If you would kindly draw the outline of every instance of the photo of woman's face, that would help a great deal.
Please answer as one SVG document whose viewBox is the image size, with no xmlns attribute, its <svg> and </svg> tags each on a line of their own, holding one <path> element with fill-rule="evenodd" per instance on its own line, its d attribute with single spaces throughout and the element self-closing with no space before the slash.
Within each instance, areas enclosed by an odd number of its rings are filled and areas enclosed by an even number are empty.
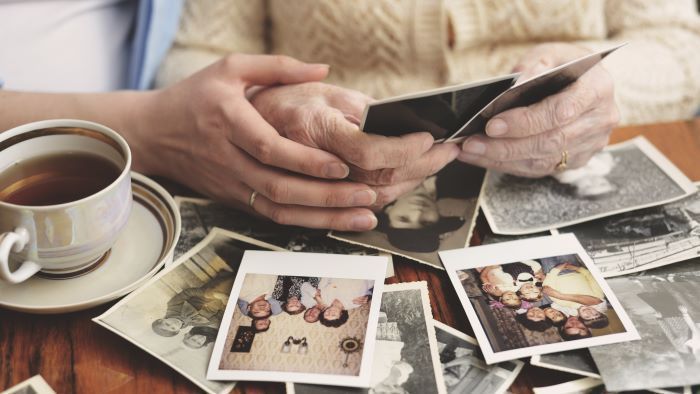
<svg viewBox="0 0 700 394">
<path fill-rule="evenodd" d="M 427 180 L 411 192 L 400 197 L 391 205 L 385 208 L 385 212 L 389 219 L 389 224 L 392 228 L 401 229 L 417 229 L 426 227 L 437 222 L 440 216 L 437 207 L 434 181 Z"/>
</svg>

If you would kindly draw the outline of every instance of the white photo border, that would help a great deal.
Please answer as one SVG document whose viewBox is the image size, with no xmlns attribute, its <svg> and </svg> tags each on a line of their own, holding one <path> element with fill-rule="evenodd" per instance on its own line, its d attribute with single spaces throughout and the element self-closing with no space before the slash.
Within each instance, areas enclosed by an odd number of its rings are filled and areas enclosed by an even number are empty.
<svg viewBox="0 0 700 394">
<path fill-rule="evenodd" d="M 487 364 L 491 364 L 541 354 L 550 353 L 640 339 L 638 332 L 619 301 L 577 239 L 573 234 L 565 234 L 531 238 L 501 243 L 440 252 L 440 256 L 470 322 Z M 626 332 L 624 332 L 566 342 L 532 346 L 524 348 L 494 352 L 490 342 L 474 309 L 457 275 L 458 270 L 471 269 L 496 264 L 504 264 L 531 259 L 567 255 L 576 253 L 600 286 L 610 304 L 617 314 Z"/>
<path fill-rule="evenodd" d="M 479 346 L 478 342 L 472 337 L 456 329 L 437 320 L 433 320 L 434 327 L 438 328 L 456 337 L 476 346 Z M 510 372 L 511 374 L 497 390 L 494 394 L 500 394 L 505 393 L 515 380 L 523 368 L 525 363 L 520 360 L 508 360 L 516 365 L 516 368 Z M 497 365 L 493 365 L 494 369 L 498 367 Z"/>
<path fill-rule="evenodd" d="M 381 256 L 362 256 L 293 252 L 246 251 L 244 255 L 236 277 L 215 343 L 206 376 L 211 380 L 292 382 L 368 388 L 370 384 L 372 360 L 376 339 L 376 334 L 380 304 L 381 296 L 383 290 L 386 268 L 389 258 Z M 293 372 L 241 370 L 224 370 L 219 368 L 225 342 L 232 320 L 238 297 L 247 274 L 261 274 L 322 277 L 374 280 L 373 296 L 364 341 L 362 359 L 358 376 Z M 329 265 L 329 259 L 334 261 Z"/>
<path fill-rule="evenodd" d="M 535 354 L 530 359 L 530 364 L 534 366 L 558 371 L 565 372 L 586 377 L 589 377 L 599 379 L 603 378 L 598 374 L 594 373 L 571 368 L 564 367 L 559 365 L 546 363 L 541 361 L 541 354 Z"/>
</svg>

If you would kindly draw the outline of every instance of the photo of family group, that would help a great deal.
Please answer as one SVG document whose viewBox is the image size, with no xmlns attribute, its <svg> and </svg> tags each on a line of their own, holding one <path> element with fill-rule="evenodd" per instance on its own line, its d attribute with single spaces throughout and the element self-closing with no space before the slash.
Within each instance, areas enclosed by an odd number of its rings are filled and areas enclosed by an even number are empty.
<svg viewBox="0 0 700 394">
<path fill-rule="evenodd" d="M 572 234 L 528 239 L 447 252 L 440 255 L 449 267 L 448 272 L 473 325 L 480 344 L 494 353 L 517 355 L 530 355 L 590 346 L 619 340 L 623 337 L 638 337 L 629 319 L 576 239 Z M 538 253 L 517 259 L 517 254 Z M 466 266 L 461 261 L 470 261 Z M 480 330 L 483 334 L 483 339 L 479 337 Z"/>
<path fill-rule="evenodd" d="M 328 255 L 281 252 L 246 252 L 243 265 L 236 280 L 238 284 L 230 293 L 229 302 L 210 365 L 209 379 L 260 379 L 256 373 L 265 375 L 262 379 L 284 381 L 283 376 L 290 376 L 296 381 L 319 382 L 312 377 L 359 378 L 367 350 L 371 358 L 371 346 L 378 317 L 378 302 L 374 302 L 374 297 L 382 295 L 376 285 L 382 286 L 387 259 L 373 256 L 332 256 L 346 261 L 330 261 Z M 344 275 L 342 270 L 351 271 L 355 268 L 366 277 Z M 299 261 L 307 266 L 297 266 L 291 261 Z"/>
</svg>

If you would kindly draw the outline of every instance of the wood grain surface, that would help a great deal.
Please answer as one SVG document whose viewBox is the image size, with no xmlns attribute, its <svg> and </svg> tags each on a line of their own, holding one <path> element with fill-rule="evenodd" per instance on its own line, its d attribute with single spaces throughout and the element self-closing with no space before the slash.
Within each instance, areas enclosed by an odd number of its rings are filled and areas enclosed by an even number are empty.
<svg viewBox="0 0 700 394">
<path fill-rule="evenodd" d="M 112 303 L 80 312 L 58 315 L 33 315 L 0 309 L 0 392 L 37 374 L 41 374 L 51 387 L 59 393 L 101 393 L 114 392 L 145 393 L 185 393 L 200 392 L 197 387 L 164 364 L 125 340 L 95 324 L 90 319 L 111 307 Z M 647 138 L 692 180 L 700 181 L 700 118 L 688 121 L 628 127 L 615 130 L 610 143 L 622 141 L 641 134 Z M 387 283 L 418 281 L 428 281 L 433 316 L 444 323 L 471 334 L 465 314 L 445 272 L 395 257 L 395 277 L 388 279 Z M 578 376 L 532 366 L 528 363 L 510 389 L 515 394 L 532 392 L 532 387 L 551 385 L 578 378 Z M 282 384 L 243 383 L 234 390 L 239 393 L 258 392 L 285 392 Z M 487 222 L 480 216 L 471 245 L 478 245 L 482 235 L 489 233 Z M 183 190 L 175 185 L 167 185 L 170 191 L 179 195 Z"/>
</svg>

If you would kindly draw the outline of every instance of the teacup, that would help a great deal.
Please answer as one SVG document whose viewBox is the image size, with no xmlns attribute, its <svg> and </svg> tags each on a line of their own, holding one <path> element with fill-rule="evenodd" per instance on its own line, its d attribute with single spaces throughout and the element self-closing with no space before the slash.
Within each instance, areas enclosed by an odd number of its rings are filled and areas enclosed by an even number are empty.
<svg viewBox="0 0 700 394">
<path fill-rule="evenodd" d="M 130 175 L 131 153 L 126 141 L 114 131 L 100 124 L 78 120 L 62 119 L 42 121 L 23 125 L 0 133 L 0 279 L 13 283 L 19 283 L 39 272 L 49 277 L 64 278 L 77 276 L 90 271 L 106 257 L 128 220 L 132 205 L 131 179 Z"/>
</svg>

